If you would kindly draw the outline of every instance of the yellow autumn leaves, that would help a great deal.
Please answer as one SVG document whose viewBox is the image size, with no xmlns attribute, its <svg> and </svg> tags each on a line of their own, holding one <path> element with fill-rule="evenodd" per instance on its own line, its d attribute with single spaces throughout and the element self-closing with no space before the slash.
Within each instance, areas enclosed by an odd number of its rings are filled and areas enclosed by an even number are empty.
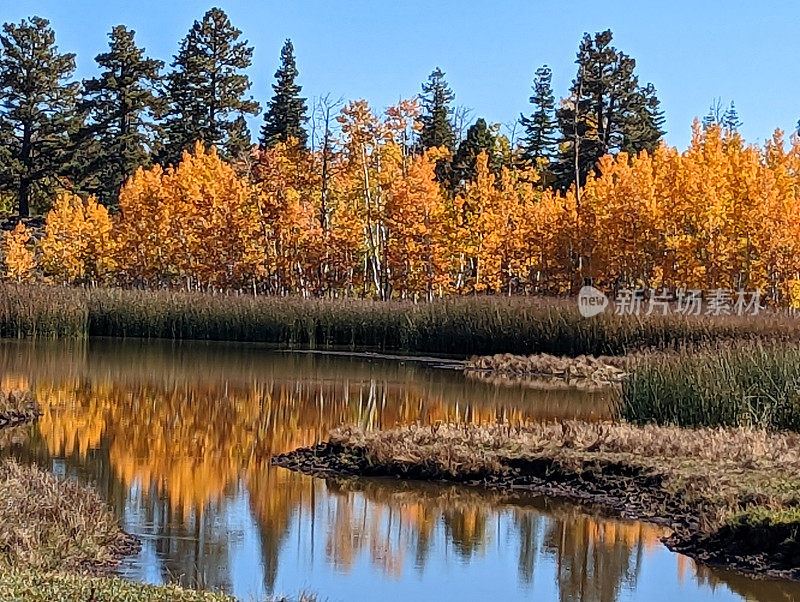
<svg viewBox="0 0 800 602">
<path fill-rule="evenodd" d="M 363 101 L 349 104 L 339 118 L 343 138 L 333 146 L 310 151 L 289 143 L 254 152 L 246 164 L 231 165 L 199 143 L 175 168 L 140 169 L 121 190 L 118 212 L 111 215 L 94 201 L 63 194 L 56 198 L 39 241 L 33 245 L 24 224 L 7 234 L 3 245 L 6 278 L 17 280 L 41 277 L 57 282 L 243 289 L 275 294 L 374 296 L 380 298 L 423 298 L 456 293 L 573 293 L 587 278 L 606 290 L 619 286 L 758 289 L 777 302 L 800 304 L 800 143 L 795 138 L 788 147 L 779 132 L 763 149 L 746 145 L 738 135 L 696 125 L 691 145 L 683 154 L 663 144 L 653 154 L 604 156 L 578 196 L 573 189 L 564 195 L 542 186 L 538 169 L 498 166 L 486 153 L 477 157 L 472 179 L 453 196 L 437 183 L 437 167 L 447 151 L 435 148 L 421 154 L 410 153 L 407 143 L 418 113 L 414 103 L 397 105 L 379 119 Z"/>
</svg>

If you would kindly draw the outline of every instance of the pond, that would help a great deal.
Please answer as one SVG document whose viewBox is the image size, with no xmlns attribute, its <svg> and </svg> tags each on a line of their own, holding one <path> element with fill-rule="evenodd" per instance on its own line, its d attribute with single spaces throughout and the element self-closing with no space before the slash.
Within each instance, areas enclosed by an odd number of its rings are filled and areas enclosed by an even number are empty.
<svg viewBox="0 0 800 602">
<path fill-rule="evenodd" d="M 4 390 L 30 390 L 45 413 L 36 425 L 2 433 L 4 453 L 94 485 L 118 515 L 125 529 L 142 539 L 141 553 L 125 562 L 120 571 L 128 578 L 154 583 L 173 582 L 228 592 L 244 600 L 259 600 L 270 594 L 318 593 L 320 600 L 594 600 L 800 600 L 800 584 L 757 579 L 697 565 L 661 545 L 662 529 L 641 522 L 616 520 L 569 503 L 521 494 L 506 494 L 465 487 L 374 479 L 355 480 L 317 479 L 269 466 L 270 456 L 320 441 L 336 426 L 349 423 L 373 430 L 418 422 L 457 421 L 475 423 L 502 421 L 512 424 L 560 418 L 601 419 L 610 415 L 610 393 L 603 391 L 555 388 L 467 378 L 447 362 L 358 355 L 282 352 L 254 345 L 120 341 L 104 340 L 64 343 L 0 342 L 0 386 Z"/>
</svg>

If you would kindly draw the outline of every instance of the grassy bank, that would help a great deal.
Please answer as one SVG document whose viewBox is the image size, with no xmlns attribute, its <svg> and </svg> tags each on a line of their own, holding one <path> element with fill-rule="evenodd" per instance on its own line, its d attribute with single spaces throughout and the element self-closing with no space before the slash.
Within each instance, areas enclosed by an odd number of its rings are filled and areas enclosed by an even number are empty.
<svg viewBox="0 0 800 602">
<path fill-rule="evenodd" d="M 221 595 L 185 590 L 176 586 L 156 587 L 122 581 L 109 575 L 122 558 L 138 550 L 138 541 L 123 531 L 114 515 L 95 491 L 70 480 L 65 480 L 35 466 L 23 466 L 11 460 L 1 460 L 0 465 L 0 600 L 24 600 L 48 602 L 63 600 L 127 601 L 196 601 L 221 602 L 233 599 Z M 24 427 L 14 426 L 38 418 L 38 408 L 28 395 L 3 393 L 0 397 L 0 448 L 5 442 L 14 440 Z"/>
<path fill-rule="evenodd" d="M 766 315 L 759 318 L 601 315 L 591 319 L 581 318 L 573 301 L 515 297 L 458 297 L 421 304 L 406 302 L 378 302 L 360 299 L 307 299 L 190 292 L 92 289 L 0 284 L 0 335 L 8 337 L 48 337 L 103 336 L 267 342 L 278 345 L 316 348 L 343 347 L 413 352 L 475 354 L 548 352 L 563 355 L 615 355 L 642 348 L 665 349 L 687 344 L 698 344 L 729 340 L 800 340 L 800 321 L 781 315 Z"/>
<path fill-rule="evenodd" d="M 445 480 L 507 488 L 520 488 L 606 506 L 628 516 L 634 516 L 670 525 L 675 531 L 668 544 L 703 561 L 800 579 L 800 475 L 800 435 L 752 429 L 690 429 L 622 424 L 569 422 L 514 428 L 503 426 L 463 426 L 415 427 L 370 433 L 344 428 L 334 433 L 328 443 L 275 458 L 276 465 L 321 475 L 363 475 Z"/>
<path fill-rule="evenodd" d="M 138 549 L 138 542 L 122 531 L 116 519 L 100 498 L 97 493 L 72 481 L 60 479 L 54 475 L 35 467 L 22 466 L 12 461 L 6 461 L 0 465 L 0 568 L 25 567 L 33 570 L 46 571 L 62 570 L 99 572 L 116 566 L 120 559 Z"/>
<path fill-rule="evenodd" d="M 800 431 L 800 346 L 793 344 L 746 343 L 738 345 L 718 345 L 675 354 L 653 354 L 639 358 L 623 385 L 619 414 L 630 422 L 685 426 L 739 426 Z"/>
<path fill-rule="evenodd" d="M 59 573 L 42 573 L 16 569 L 0 575 L 0 600 L 22 600 L 36 602 L 52 602 L 72 600 L 89 600 L 100 602 L 233 602 L 233 598 L 220 594 L 187 590 L 174 585 L 162 586 L 151 586 L 134 583 L 111 577 L 96 577 Z"/>
<path fill-rule="evenodd" d="M 139 545 L 135 539 L 122 531 L 116 519 L 96 492 L 75 482 L 61 479 L 36 467 L 24 466 L 7 460 L 0 463 L 0 600 L 52 601 L 65 600 L 128 601 L 227 601 L 233 598 L 206 592 L 195 592 L 175 586 L 156 587 L 128 582 L 109 575 L 123 557 L 135 551 Z"/>
</svg>

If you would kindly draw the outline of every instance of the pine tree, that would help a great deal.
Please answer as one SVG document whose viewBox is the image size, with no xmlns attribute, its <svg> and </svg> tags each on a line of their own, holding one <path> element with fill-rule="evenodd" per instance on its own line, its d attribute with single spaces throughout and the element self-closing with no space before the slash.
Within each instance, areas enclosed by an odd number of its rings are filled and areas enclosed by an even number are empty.
<svg viewBox="0 0 800 602">
<path fill-rule="evenodd" d="M 31 200 L 39 196 L 47 196 L 56 187 L 58 178 L 67 174 L 74 159 L 69 134 L 75 130 L 76 118 L 77 83 L 68 81 L 75 68 L 74 54 L 60 54 L 55 43 L 55 35 L 47 20 L 36 16 L 19 24 L 5 23 L 0 38 L 0 188 L 13 193 L 20 216 L 29 216 Z"/>
<path fill-rule="evenodd" d="M 420 119 L 422 126 L 419 142 L 422 150 L 443 146 L 453 151 L 455 147 L 455 139 L 451 117 L 452 110 L 449 104 L 454 100 L 455 96 L 444 78 L 444 74 L 438 66 L 430 75 L 427 82 L 422 85 L 421 101 L 423 113 Z"/>
<path fill-rule="evenodd" d="M 656 95 L 655 87 L 649 83 L 647 85 L 638 89 L 630 98 L 629 110 L 624 116 L 622 122 L 622 141 L 619 150 L 633 155 L 646 150 L 650 155 L 656 150 L 663 135 L 664 116 L 660 106 L 660 102 Z"/>
<path fill-rule="evenodd" d="M 724 113 L 723 104 L 721 98 L 715 98 L 710 105 L 708 112 L 703 118 L 702 122 L 703 128 L 707 130 L 708 128 L 721 125 L 723 120 Z"/>
<path fill-rule="evenodd" d="M 560 132 L 559 148 L 560 150 L 558 159 L 552 166 L 557 186 L 562 189 L 566 189 L 578 179 L 578 197 L 586 176 L 595 164 L 598 157 L 602 155 L 596 128 L 592 123 L 589 115 L 592 107 L 592 101 L 587 92 L 589 76 L 588 71 L 593 44 L 590 34 L 585 34 L 580 44 L 576 62 L 578 70 L 570 90 L 570 96 L 562 100 L 559 108 L 556 113 Z"/>
<path fill-rule="evenodd" d="M 548 160 L 556 152 L 557 136 L 557 123 L 555 119 L 555 100 L 551 86 L 552 70 L 546 65 L 537 69 L 532 87 L 533 93 L 529 100 L 535 109 L 530 116 L 520 115 L 520 123 L 525 130 L 525 135 L 520 144 L 522 160 L 529 164 L 535 165 L 541 160 Z"/>
<path fill-rule="evenodd" d="M 307 121 L 305 98 L 300 97 L 301 86 L 295 83 L 298 73 L 291 40 L 287 39 L 281 51 L 281 65 L 275 74 L 276 82 L 273 86 L 274 94 L 268 105 L 261 131 L 260 143 L 262 148 L 272 147 L 279 142 L 286 142 L 290 137 L 295 139 L 304 147 L 307 143 L 307 133 L 303 126 Z"/>
<path fill-rule="evenodd" d="M 159 139 L 160 130 L 154 120 L 163 109 L 163 104 L 156 91 L 163 62 L 145 57 L 143 49 L 136 46 L 134 39 L 135 32 L 121 25 L 113 28 L 110 34 L 109 52 L 98 55 L 95 60 L 103 70 L 99 77 L 84 81 L 80 108 L 88 115 L 88 122 L 82 130 L 80 138 L 92 144 L 92 150 L 87 168 L 89 180 L 82 188 L 95 195 L 106 205 L 114 205 L 121 186 L 140 166 L 149 165 Z"/>
<path fill-rule="evenodd" d="M 742 124 L 739 118 L 734 101 L 730 102 L 729 106 L 725 109 L 721 98 L 715 98 L 710 105 L 708 113 L 703 117 L 702 124 L 704 129 L 707 130 L 712 127 L 719 127 L 727 134 L 731 134 L 737 131 Z"/>
<path fill-rule="evenodd" d="M 723 115 L 722 120 L 722 127 L 729 133 L 737 132 L 742 123 L 739 117 L 738 112 L 735 107 L 734 101 L 731 101 L 730 105 Z"/>
<path fill-rule="evenodd" d="M 225 12 L 218 8 L 213 8 L 204 15 L 202 21 L 196 22 L 181 43 L 180 49 L 172 64 L 174 71 L 167 76 L 168 116 L 165 125 L 167 144 L 160 158 L 163 163 L 176 163 L 184 150 L 191 149 L 196 141 L 220 148 L 225 155 L 231 156 L 250 146 L 250 136 L 244 121 L 244 114 L 258 114 L 259 104 L 243 96 L 250 87 L 249 78 L 241 72 L 251 65 L 253 48 L 248 46 L 246 41 L 237 42 L 242 33 L 231 24 Z"/>
<path fill-rule="evenodd" d="M 577 178 L 582 182 L 601 156 L 622 150 L 632 153 L 654 150 L 662 135 L 663 116 L 653 85 L 640 86 L 635 72 L 635 60 L 611 46 L 613 33 L 609 30 L 593 35 L 585 34 L 577 54 L 578 74 L 571 87 L 570 94 L 556 114 L 561 132 L 561 158 L 554 168 L 562 188 L 568 187 Z"/>
<path fill-rule="evenodd" d="M 498 166 L 493 160 L 495 156 L 496 137 L 483 118 L 479 118 L 467 131 L 466 137 L 460 144 L 453 157 L 451 171 L 451 187 L 454 191 L 467 182 L 474 180 L 476 172 L 476 162 L 479 155 L 483 152 L 489 159 L 489 164 L 495 173 L 499 172 Z"/>
</svg>

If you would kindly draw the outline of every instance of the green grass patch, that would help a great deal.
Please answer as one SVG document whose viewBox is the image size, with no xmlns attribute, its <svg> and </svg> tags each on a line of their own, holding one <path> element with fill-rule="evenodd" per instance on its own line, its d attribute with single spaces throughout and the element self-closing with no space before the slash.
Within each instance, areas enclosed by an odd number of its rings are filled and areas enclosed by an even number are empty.
<svg viewBox="0 0 800 602">
<path fill-rule="evenodd" d="M 51 602 L 85 600 L 100 602 L 232 602 L 233 598 L 220 594 L 188 590 L 173 585 L 163 586 L 153 586 L 134 583 L 111 577 L 96 577 L 58 573 L 44 573 L 14 569 L 0 574 L 0 600 L 20 600 L 36 602 Z"/>
<path fill-rule="evenodd" d="M 800 431 L 800 346 L 793 343 L 746 343 L 737 346 L 723 345 L 671 354 L 655 354 L 639 362 L 624 382 L 619 410 L 620 416 L 631 422 L 665 424 L 684 426 L 739 426 Z"/>
</svg>

